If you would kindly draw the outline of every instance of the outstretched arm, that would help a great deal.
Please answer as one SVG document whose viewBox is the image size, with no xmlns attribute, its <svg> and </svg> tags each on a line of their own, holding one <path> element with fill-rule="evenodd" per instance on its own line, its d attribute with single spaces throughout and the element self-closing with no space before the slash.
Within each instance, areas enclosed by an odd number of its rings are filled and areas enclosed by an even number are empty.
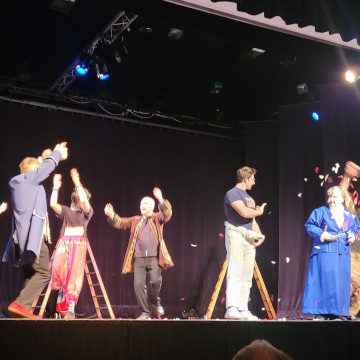
<svg viewBox="0 0 360 360">
<path fill-rule="evenodd" d="M 231 205 L 242 217 L 247 218 L 254 218 L 263 214 L 266 203 L 263 203 L 260 207 L 258 206 L 254 209 L 247 207 L 242 200 L 239 200 L 232 202 Z"/>
<path fill-rule="evenodd" d="M 55 174 L 53 178 L 53 188 L 50 200 L 50 206 L 54 211 L 57 215 L 60 215 L 62 211 L 62 207 L 59 203 L 58 205 L 58 193 L 61 186 L 62 181 L 61 183 L 62 175 L 60 174 Z"/>
<path fill-rule="evenodd" d="M 71 177 L 75 186 L 77 192 L 78 192 L 80 200 L 80 205 L 83 210 L 88 214 L 90 211 L 90 205 L 89 200 L 81 183 L 79 174 L 76 168 L 73 168 L 70 173 L 71 173 Z"/>
<path fill-rule="evenodd" d="M 131 228 L 132 223 L 134 219 L 134 217 L 130 217 L 126 218 L 118 216 L 114 211 L 113 208 L 112 204 L 108 203 L 107 203 L 104 209 L 104 212 L 110 225 L 113 227 L 117 229 L 124 230 Z"/>
</svg>

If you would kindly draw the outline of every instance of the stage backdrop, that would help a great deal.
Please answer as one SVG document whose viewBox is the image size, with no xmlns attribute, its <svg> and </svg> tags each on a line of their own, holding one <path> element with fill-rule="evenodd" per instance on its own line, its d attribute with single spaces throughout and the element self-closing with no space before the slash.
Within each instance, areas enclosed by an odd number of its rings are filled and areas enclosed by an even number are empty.
<svg viewBox="0 0 360 360">
<path fill-rule="evenodd" d="M 8 181 L 19 172 L 18 165 L 24 156 L 37 156 L 44 149 L 62 141 L 68 141 L 69 159 L 61 162 L 55 172 L 63 174 L 63 184 L 59 194 L 59 203 L 69 205 L 73 187 L 69 172 L 74 166 L 78 169 L 84 186 L 92 193 L 91 203 L 95 213 L 88 230 L 88 236 L 111 302 L 117 316 L 133 317 L 138 315 L 133 287 L 133 274 L 121 275 L 121 268 L 130 232 L 113 230 L 108 224 L 103 210 L 106 203 L 111 202 L 119 216 L 131 216 L 139 213 L 139 202 L 144 195 L 152 195 L 153 186 L 159 186 L 165 196 L 173 205 L 173 217 L 165 226 L 165 242 L 176 266 L 163 274 L 162 302 L 168 317 L 180 317 L 182 311 L 196 308 L 203 316 L 210 300 L 225 254 L 224 240 L 218 234 L 224 232 L 223 198 L 226 191 L 234 185 L 236 169 L 244 164 L 243 142 L 239 140 L 230 140 L 162 129 L 135 125 L 93 117 L 2 102 L 0 106 L 1 159 L 0 186 L 0 201 L 9 201 Z M 0 272 L 0 298 L 3 310 L 16 297 L 20 287 L 21 272 L 1 263 Z M 77 310 L 80 316 L 91 316 L 95 314 L 86 279 Z M 10 233 L 11 208 L 0 217 L 0 250 L 2 254 Z M 56 242 L 60 228 L 60 223 L 49 208 L 53 241 Z M 219 299 L 214 316 L 223 317 L 226 307 Z M 52 175 L 44 184 L 49 198 L 52 186 Z"/>
<path fill-rule="evenodd" d="M 360 143 L 358 139 L 360 132 L 360 123 L 357 118 L 360 111 L 360 97 L 358 88 L 341 85 L 320 87 L 320 101 L 281 107 L 278 129 L 274 137 L 273 128 L 266 123 L 257 123 L 246 127 L 245 138 L 246 150 L 251 144 L 251 152 L 246 154 L 246 158 L 258 159 L 259 175 L 255 191 L 268 191 L 267 196 L 261 197 L 265 200 L 275 198 L 279 206 L 278 220 L 274 219 L 274 225 L 264 227 L 264 233 L 276 234 L 276 221 L 278 221 L 279 266 L 277 310 L 278 317 L 295 318 L 309 317 L 302 313 L 302 300 L 312 240 L 305 232 L 304 224 L 313 209 L 324 204 L 326 200 L 326 189 L 339 183 L 339 177 L 342 173 L 345 162 L 349 159 L 360 164 Z M 271 181 L 280 186 L 270 190 L 267 184 L 260 184 L 262 170 L 273 175 Z M 321 121 L 315 122 L 311 116 L 313 111 L 319 111 Z M 260 222 L 270 218 L 266 215 L 258 219 Z M 279 156 L 273 156 L 273 148 L 277 149 Z M 336 162 L 341 166 L 334 172 Z M 272 258 L 271 253 L 266 253 L 268 259 Z"/>
</svg>

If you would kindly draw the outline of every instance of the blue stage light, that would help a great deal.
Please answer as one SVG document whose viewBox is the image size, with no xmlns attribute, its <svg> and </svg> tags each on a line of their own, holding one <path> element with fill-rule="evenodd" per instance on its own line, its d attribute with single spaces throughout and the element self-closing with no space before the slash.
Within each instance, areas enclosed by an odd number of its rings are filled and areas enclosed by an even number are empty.
<svg viewBox="0 0 360 360">
<path fill-rule="evenodd" d="M 81 64 L 83 65 L 78 64 L 75 68 L 78 74 L 83 76 L 87 74 L 88 70 L 88 69 L 85 65 Z"/>
<path fill-rule="evenodd" d="M 110 76 L 108 71 L 107 68 L 106 64 L 98 59 L 97 60 L 96 64 L 95 62 L 95 67 L 98 79 L 102 81 L 107 80 Z"/>
<path fill-rule="evenodd" d="M 312 112 L 312 118 L 316 121 L 318 121 L 320 118 L 319 114 L 316 112 Z"/>
<path fill-rule="evenodd" d="M 99 78 L 101 81 L 106 80 L 109 78 L 109 74 L 107 73 L 103 74 L 100 74 Z"/>
</svg>

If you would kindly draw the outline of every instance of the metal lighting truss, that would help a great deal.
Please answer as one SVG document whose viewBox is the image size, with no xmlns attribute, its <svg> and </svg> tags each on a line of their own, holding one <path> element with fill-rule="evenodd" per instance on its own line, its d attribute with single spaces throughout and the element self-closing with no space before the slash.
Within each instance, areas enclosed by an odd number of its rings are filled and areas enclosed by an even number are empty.
<svg viewBox="0 0 360 360">
<path fill-rule="evenodd" d="M 120 11 L 106 27 L 102 31 L 85 49 L 83 53 L 88 55 L 92 55 L 100 42 L 110 45 L 118 38 L 120 34 L 124 32 L 136 19 L 139 15 L 127 15 L 124 11 Z M 59 77 L 53 84 L 49 90 L 56 90 L 61 94 L 79 75 L 75 68 L 79 63 L 81 59 L 81 55 L 79 55 L 63 73 Z"/>
</svg>

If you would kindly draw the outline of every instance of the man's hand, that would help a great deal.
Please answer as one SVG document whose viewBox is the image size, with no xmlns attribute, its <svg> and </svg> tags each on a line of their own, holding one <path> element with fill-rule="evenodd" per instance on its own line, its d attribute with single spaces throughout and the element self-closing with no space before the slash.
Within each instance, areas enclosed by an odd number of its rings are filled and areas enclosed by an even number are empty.
<svg viewBox="0 0 360 360">
<path fill-rule="evenodd" d="M 156 199 L 157 199 L 160 204 L 162 204 L 164 200 L 162 194 L 161 190 L 157 187 L 156 186 L 153 190 L 153 194 Z"/>
<path fill-rule="evenodd" d="M 53 181 L 53 189 L 59 190 L 60 186 L 61 188 L 62 182 L 62 175 L 60 174 L 54 174 Z"/>
<path fill-rule="evenodd" d="M 56 145 L 54 149 L 54 150 L 58 150 L 61 154 L 61 160 L 66 160 L 68 156 L 68 153 L 67 142 L 63 142 L 61 143 Z"/>
<path fill-rule="evenodd" d="M 108 203 L 107 203 L 104 209 L 104 211 L 105 215 L 111 218 L 112 220 L 114 216 L 114 212 L 112 204 Z"/>
<path fill-rule="evenodd" d="M 6 211 L 8 206 L 6 202 L 2 202 L 0 206 L 0 214 Z"/>
<path fill-rule="evenodd" d="M 265 236 L 263 235 L 260 236 L 254 239 L 254 244 L 252 244 L 256 247 L 260 246 L 264 241 L 265 240 Z"/>
<path fill-rule="evenodd" d="M 73 168 L 70 172 L 71 177 L 73 182 L 75 186 L 76 187 L 81 186 L 80 177 L 78 172 L 76 168 Z"/>
<path fill-rule="evenodd" d="M 256 209 L 259 213 L 259 215 L 263 215 L 264 209 L 267 204 L 268 203 L 264 203 L 259 207 L 260 206 L 256 206 Z"/>
</svg>

